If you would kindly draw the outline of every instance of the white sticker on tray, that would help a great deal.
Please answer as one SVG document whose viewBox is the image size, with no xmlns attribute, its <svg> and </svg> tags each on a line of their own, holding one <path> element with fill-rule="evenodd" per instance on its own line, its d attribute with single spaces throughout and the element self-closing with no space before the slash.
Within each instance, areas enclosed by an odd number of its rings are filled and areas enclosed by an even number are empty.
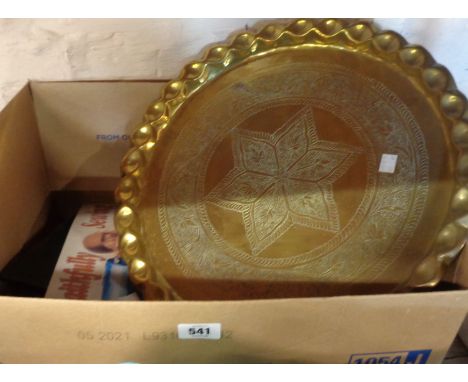
<svg viewBox="0 0 468 382">
<path fill-rule="evenodd" d="M 183 324 L 178 324 L 178 339 L 196 339 L 219 340 L 221 337 L 221 323 L 185 323 Z"/>
<path fill-rule="evenodd" d="M 398 156 L 399 155 L 391 154 L 382 154 L 381 160 L 380 161 L 379 172 L 384 173 L 391 173 L 391 174 L 395 172 Z"/>
</svg>

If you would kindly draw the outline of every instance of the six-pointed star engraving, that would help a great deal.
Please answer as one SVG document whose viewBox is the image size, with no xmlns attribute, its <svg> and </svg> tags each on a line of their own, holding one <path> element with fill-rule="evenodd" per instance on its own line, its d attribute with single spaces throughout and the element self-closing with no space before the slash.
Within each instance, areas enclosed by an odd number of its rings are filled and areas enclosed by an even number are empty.
<svg viewBox="0 0 468 382">
<path fill-rule="evenodd" d="M 353 163 L 356 157 L 362 150 L 354 146 L 318 139 L 312 107 L 304 107 L 272 134 L 242 129 L 236 129 L 232 134 L 233 144 L 234 168 L 218 183 L 206 197 L 206 201 L 230 210 L 241 212 L 246 234 L 253 256 L 257 255 L 273 243 L 294 225 L 334 232 L 338 232 L 340 228 L 338 212 L 331 185 L 346 172 Z"/>
</svg>

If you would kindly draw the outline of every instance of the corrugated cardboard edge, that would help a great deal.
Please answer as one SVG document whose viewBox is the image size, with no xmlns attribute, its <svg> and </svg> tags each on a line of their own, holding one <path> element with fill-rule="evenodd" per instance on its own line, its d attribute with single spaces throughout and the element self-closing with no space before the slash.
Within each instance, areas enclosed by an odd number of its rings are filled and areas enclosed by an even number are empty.
<svg viewBox="0 0 468 382">
<path fill-rule="evenodd" d="M 0 220 L 0 239 L 3 243 L 0 247 L 0 269 L 6 264 L 13 254 L 18 252 L 26 241 L 41 225 L 40 221 L 45 216 L 42 212 L 49 190 L 48 180 L 42 148 L 39 137 L 29 85 L 25 85 L 0 114 L 0 175 L 0 209 L 2 216 Z M 15 234 L 11 234 L 13 229 Z"/>
</svg>

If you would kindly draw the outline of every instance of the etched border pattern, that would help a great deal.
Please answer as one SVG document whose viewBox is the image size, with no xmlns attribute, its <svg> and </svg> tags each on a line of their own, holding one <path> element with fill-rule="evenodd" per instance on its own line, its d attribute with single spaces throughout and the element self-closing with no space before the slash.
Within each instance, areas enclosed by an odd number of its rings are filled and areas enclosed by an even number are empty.
<svg viewBox="0 0 468 382">
<path fill-rule="evenodd" d="M 190 178 L 190 184 L 196 184 L 197 190 L 190 216 L 172 204 L 166 211 L 164 201 L 168 195 L 161 189 L 159 207 L 160 224 L 163 229 L 163 237 L 176 263 L 187 274 L 200 274 L 204 277 L 225 277 L 274 279 L 289 274 L 288 278 L 299 279 L 326 279 L 345 266 L 350 279 L 356 277 L 362 269 L 362 263 L 346 260 L 346 252 L 353 250 L 366 257 L 370 265 L 375 267 L 374 275 L 386 267 L 381 265 L 398 256 L 418 222 L 427 193 L 427 154 L 423 138 L 415 121 L 407 109 L 396 96 L 378 82 L 365 78 L 337 65 L 317 65 L 284 64 L 297 66 L 283 69 L 296 74 L 285 81 L 278 77 L 274 82 L 261 80 L 268 72 L 258 74 L 258 78 L 250 83 L 250 87 L 255 87 L 255 91 L 243 84 L 244 97 L 236 93 L 238 97 L 228 113 L 216 117 L 217 102 L 221 102 L 223 96 L 221 91 L 217 101 L 200 111 L 200 119 L 195 118 L 190 126 L 185 127 L 175 142 L 172 150 L 177 153 L 177 157 L 171 156 L 170 161 Z M 204 191 L 202 186 L 208 163 L 215 148 L 233 128 L 241 123 L 239 110 L 259 110 L 287 103 L 307 106 L 322 107 L 336 115 L 346 109 L 353 114 L 349 124 L 364 140 L 370 129 L 371 141 L 365 150 L 375 148 L 375 153 L 369 152 L 368 168 L 369 180 L 362 202 L 351 221 L 333 240 L 300 255 L 282 259 L 276 259 L 254 256 L 232 247 L 219 236 L 209 220 L 203 200 Z M 387 216 L 386 230 L 387 234 L 373 241 L 374 245 L 363 248 L 368 244 L 373 222 L 381 218 L 379 206 L 385 203 L 399 186 L 397 179 L 413 184 L 419 184 L 416 188 L 406 190 L 396 203 L 405 207 L 408 213 L 402 212 Z M 375 156 L 390 150 L 399 156 L 399 163 L 406 163 L 406 173 L 402 174 L 399 170 L 391 178 L 380 175 L 378 179 L 380 191 L 373 196 L 377 186 L 374 181 L 377 169 Z M 181 219 L 189 218 L 197 226 L 201 223 L 200 236 L 190 252 L 181 249 L 181 238 L 185 236 L 183 231 L 171 233 Z M 383 135 L 371 119 L 383 115 L 386 122 L 398 129 Z M 195 125 L 219 124 L 219 129 L 206 130 L 203 139 L 197 139 Z M 304 91 L 304 77 L 310 82 L 310 98 L 301 98 L 294 95 Z M 346 85 L 341 87 L 323 87 L 324 78 L 331 78 Z M 197 143 L 186 149 L 186 153 L 177 152 L 177 147 L 185 146 L 183 141 Z M 393 241 L 398 242 L 392 247 L 401 250 L 382 257 Z M 409 222 L 405 221 L 407 214 L 412 212 L 417 217 Z M 355 88 L 366 89 L 362 94 L 352 94 Z M 419 172 L 414 169 L 418 161 L 424 163 Z M 312 98 L 319 86 L 321 99 Z M 185 186 L 176 182 L 170 182 L 176 189 Z M 190 171 L 185 168 L 190 157 Z M 168 173 L 163 173 L 162 179 L 167 179 Z M 346 241 L 346 251 L 340 245 Z M 243 210 L 232 204 L 230 208 Z M 361 81 L 359 87 L 352 81 Z M 353 104 L 344 103 L 352 98 Z M 361 109 L 370 110 L 366 115 Z M 342 97 L 335 96 L 338 90 Z M 233 173 L 230 177 L 234 179 L 237 174 Z M 242 113 L 244 120 L 248 113 Z M 172 228 L 167 225 L 172 220 Z M 360 124 L 352 121 L 354 117 Z M 175 176 L 177 169 L 171 176 Z"/>
</svg>

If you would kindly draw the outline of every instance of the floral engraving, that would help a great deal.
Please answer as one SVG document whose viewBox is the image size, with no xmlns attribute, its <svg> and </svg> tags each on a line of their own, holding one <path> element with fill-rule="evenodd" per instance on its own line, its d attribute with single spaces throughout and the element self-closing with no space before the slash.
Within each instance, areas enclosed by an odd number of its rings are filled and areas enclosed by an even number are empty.
<svg viewBox="0 0 468 382">
<path fill-rule="evenodd" d="M 227 209 L 241 213 L 247 238 L 254 256 L 259 254 L 295 225 L 337 233 L 340 229 L 340 223 L 332 186 L 334 182 L 346 173 L 362 149 L 351 145 L 319 139 L 311 107 L 304 107 L 272 134 L 236 128 L 232 134 L 232 147 L 234 159 L 234 167 L 211 191 L 206 197 L 206 201 Z"/>
</svg>

